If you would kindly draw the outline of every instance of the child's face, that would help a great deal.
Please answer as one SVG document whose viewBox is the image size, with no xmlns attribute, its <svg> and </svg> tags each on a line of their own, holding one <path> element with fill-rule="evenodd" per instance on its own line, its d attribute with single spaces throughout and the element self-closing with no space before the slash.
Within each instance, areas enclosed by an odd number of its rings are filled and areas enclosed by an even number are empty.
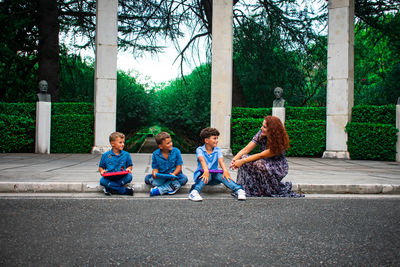
<svg viewBox="0 0 400 267">
<path fill-rule="evenodd" d="M 173 147 L 173 143 L 171 138 L 167 138 L 163 140 L 161 144 L 158 145 L 161 150 L 168 151 L 166 150 L 171 151 Z"/>
<path fill-rule="evenodd" d="M 210 136 L 209 138 L 205 138 L 205 144 L 206 144 L 212 147 L 212 148 L 217 147 L 218 143 L 218 136 Z"/>
<path fill-rule="evenodd" d="M 115 140 L 110 142 L 111 146 L 112 146 L 113 150 L 117 150 L 122 151 L 124 147 L 124 145 L 125 139 L 123 138 L 117 137 Z"/>
</svg>

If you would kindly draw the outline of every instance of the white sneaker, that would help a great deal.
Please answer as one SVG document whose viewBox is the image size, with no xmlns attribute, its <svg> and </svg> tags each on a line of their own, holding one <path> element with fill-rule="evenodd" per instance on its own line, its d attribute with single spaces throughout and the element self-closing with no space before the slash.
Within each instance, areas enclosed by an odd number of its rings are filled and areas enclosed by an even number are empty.
<svg viewBox="0 0 400 267">
<path fill-rule="evenodd" d="M 246 194 L 244 190 L 243 189 L 239 189 L 238 191 L 237 189 L 236 195 L 238 200 L 244 200 L 242 201 L 246 200 Z"/>
<path fill-rule="evenodd" d="M 198 191 L 196 190 L 192 190 L 189 195 L 188 197 L 190 200 L 198 202 L 198 201 L 202 201 L 203 199 L 200 195 Z"/>
</svg>

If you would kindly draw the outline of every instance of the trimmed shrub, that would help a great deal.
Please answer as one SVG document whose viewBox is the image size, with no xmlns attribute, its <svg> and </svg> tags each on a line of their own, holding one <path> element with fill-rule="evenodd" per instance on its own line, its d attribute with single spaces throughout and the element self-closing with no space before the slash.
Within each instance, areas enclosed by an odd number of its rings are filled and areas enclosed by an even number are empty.
<svg viewBox="0 0 400 267">
<path fill-rule="evenodd" d="M 60 103 L 52 103 L 51 110 L 52 108 L 52 115 L 57 115 L 74 114 L 85 115 L 83 114 L 89 115 L 94 114 L 94 107 L 93 103 L 79 102 L 64 102 Z"/>
<path fill-rule="evenodd" d="M 360 159 L 383 160 L 395 160 L 397 135 L 398 129 L 394 126 L 389 124 L 367 123 L 362 123 L 352 122 L 347 124 L 345 131 L 348 133 L 348 139 L 347 144 L 351 159 Z"/>
<path fill-rule="evenodd" d="M 272 114 L 272 108 L 251 108 L 237 107 L 233 107 L 232 110 L 232 118 L 236 119 L 237 118 L 264 118 L 264 117 Z"/>
<path fill-rule="evenodd" d="M 33 118 L 22 116 L 12 115 L 0 114 L 0 139 L 2 140 L 0 146 L 0 153 L 19 152 L 33 152 L 35 143 L 35 122 Z"/>
<path fill-rule="evenodd" d="M 28 117 L 34 119 L 35 119 L 36 115 L 36 103 L 32 102 L 33 103 L 10 103 L 0 102 L 0 114 L 13 115 L 21 117 L 22 116 Z"/>
<path fill-rule="evenodd" d="M 94 142 L 94 135 L 93 131 L 94 125 L 94 116 L 92 115 L 67 114 L 65 115 L 53 115 L 51 123 L 51 153 L 88 153 L 90 152 Z"/>
<path fill-rule="evenodd" d="M 395 125 L 396 117 L 396 106 L 394 105 L 375 106 L 371 105 L 358 105 L 353 107 L 352 112 L 352 122 L 359 123 L 378 123 Z"/>
<path fill-rule="evenodd" d="M 290 147 L 286 155 L 289 156 L 305 156 L 320 157 L 325 150 L 326 144 L 326 122 L 322 120 L 310 120 L 306 121 L 296 120 L 287 120 L 285 124 L 286 129 L 290 139 Z"/>
<path fill-rule="evenodd" d="M 324 107 L 287 107 L 286 110 L 286 120 L 301 120 L 305 121 L 312 120 L 319 120 L 326 121 L 326 108 Z"/>
</svg>

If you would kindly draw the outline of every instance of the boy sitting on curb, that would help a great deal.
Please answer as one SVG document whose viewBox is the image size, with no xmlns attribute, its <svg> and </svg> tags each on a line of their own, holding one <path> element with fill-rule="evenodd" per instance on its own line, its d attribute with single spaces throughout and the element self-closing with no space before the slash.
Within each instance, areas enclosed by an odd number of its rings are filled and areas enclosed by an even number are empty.
<svg viewBox="0 0 400 267">
<path fill-rule="evenodd" d="M 180 188 L 182 186 L 186 184 L 188 179 L 182 172 L 182 167 L 183 163 L 180 150 L 177 148 L 173 147 L 171 136 L 165 132 L 161 132 L 154 137 L 159 148 L 153 152 L 152 159 L 152 166 L 153 170 L 151 174 L 146 175 L 145 179 L 145 183 L 154 186 L 150 191 L 150 196 L 154 196 L 166 194 L 175 194 Z"/>
</svg>

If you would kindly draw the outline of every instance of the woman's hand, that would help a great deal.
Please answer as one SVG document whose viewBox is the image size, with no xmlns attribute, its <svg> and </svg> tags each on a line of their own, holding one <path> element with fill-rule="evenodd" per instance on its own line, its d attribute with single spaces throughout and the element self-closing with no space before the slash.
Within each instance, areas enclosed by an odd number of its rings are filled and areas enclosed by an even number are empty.
<svg viewBox="0 0 400 267">
<path fill-rule="evenodd" d="M 238 160 L 232 161 L 231 166 L 235 169 L 239 168 L 245 163 L 244 159 L 242 159 Z"/>
<path fill-rule="evenodd" d="M 233 159 L 230 164 L 229 168 L 233 170 L 237 169 L 234 164 L 237 160 L 235 159 Z"/>
</svg>

